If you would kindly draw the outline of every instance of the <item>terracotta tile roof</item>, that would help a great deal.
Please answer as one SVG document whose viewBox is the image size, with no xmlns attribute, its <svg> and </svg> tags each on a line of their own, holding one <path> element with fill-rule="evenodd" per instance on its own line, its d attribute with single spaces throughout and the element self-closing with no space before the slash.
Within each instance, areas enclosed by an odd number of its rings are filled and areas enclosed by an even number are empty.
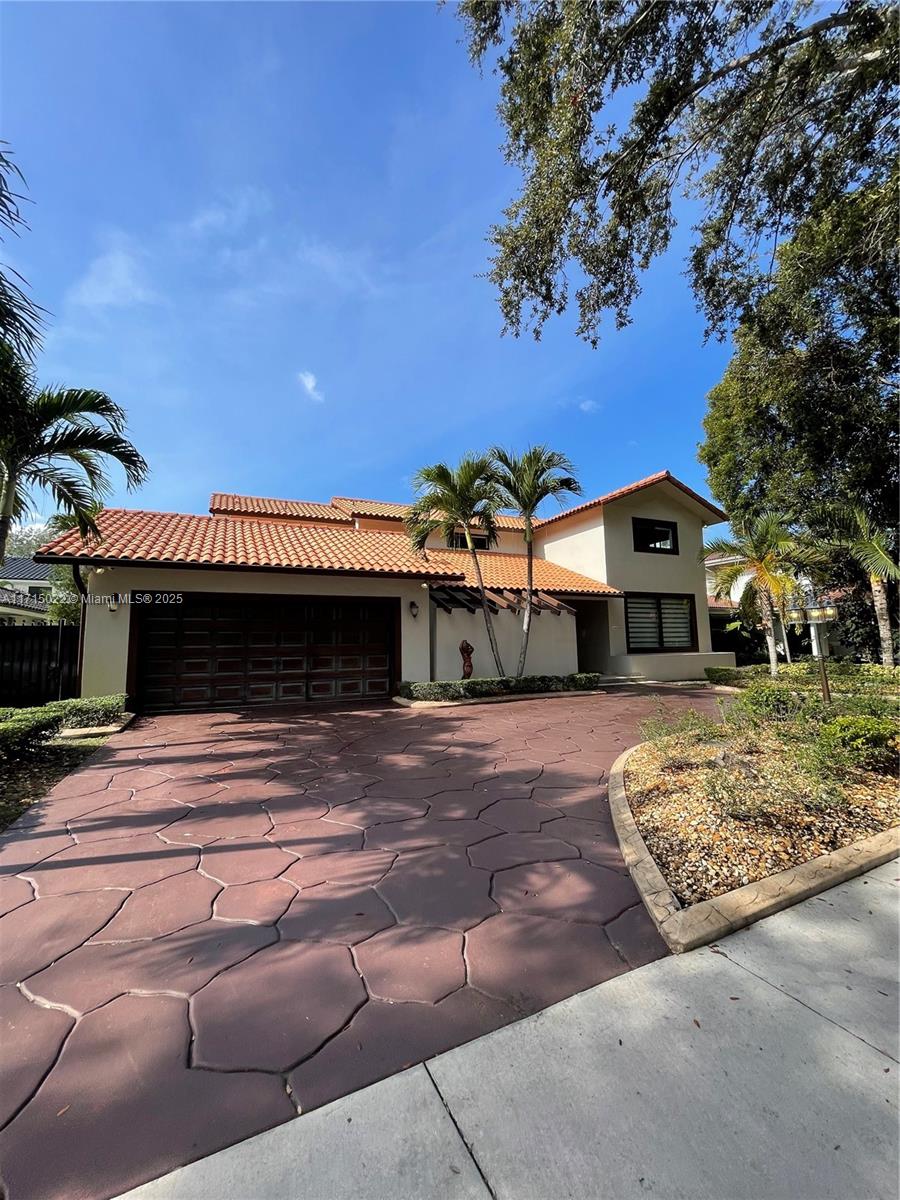
<svg viewBox="0 0 900 1200">
<path fill-rule="evenodd" d="M 332 505 L 353 516 L 401 521 L 410 507 L 407 503 L 337 497 L 332 497 Z M 496 523 L 499 529 L 522 530 L 524 526 L 521 518 L 511 514 L 499 513 L 496 518 Z"/>
<path fill-rule="evenodd" d="M 666 470 L 654 474 L 648 477 L 562 512 L 543 519 L 540 523 L 542 527 L 594 508 L 603 506 L 633 493 L 663 482 L 668 482 L 683 492 L 714 515 L 717 521 L 727 520 L 727 515 L 723 511 L 682 483 Z"/>
<path fill-rule="evenodd" d="M 286 500 L 229 493 L 213 493 L 210 498 L 209 511 L 215 515 L 229 515 L 262 516 L 316 521 L 320 520 L 350 524 L 352 520 L 349 514 L 328 504 L 298 500 Z"/>
<path fill-rule="evenodd" d="M 536 590 L 552 593 L 574 593 L 619 596 L 623 593 L 606 584 L 575 572 L 545 559 L 534 558 L 534 586 Z M 479 552 L 478 558 L 486 588 L 521 590 L 526 586 L 527 559 L 525 555 L 509 554 L 498 552 Z M 464 575 L 467 586 L 475 587 L 477 582 L 468 553 L 464 551 L 441 550 L 441 558 L 452 564 L 455 570 Z"/>
<path fill-rule="evenodd" d="M 728 598 L 718 598 L 712 595 L 708 595 L 707 599 L 709 608 L 718 610 L 735 611 L 738 607 L 733 601 Z"/>
<path fill-rule="evenodd" d="M 85 543 L 76 530 L 64 533 L 36 553 L 43 560 L 125 563 L 321 571 L 430 578 L 461 578 L 443 556 L 429 551 L 422 555 L 415 553 L 405 537 L 394 533 L 359 531 L 351 527 L 306 525 L 284 521 L 255 521 L 237 517 L 203 516 L 107 508 L 98 517 L 102 540 Z"/>
</svg>

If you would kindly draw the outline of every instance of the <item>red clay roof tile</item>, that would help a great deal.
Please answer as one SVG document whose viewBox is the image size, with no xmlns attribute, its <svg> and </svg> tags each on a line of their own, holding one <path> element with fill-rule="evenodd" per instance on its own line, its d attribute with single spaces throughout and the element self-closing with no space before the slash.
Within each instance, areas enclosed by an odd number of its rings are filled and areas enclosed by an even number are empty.
<svg viewBox="0 0 900 1200">
<path fill-rule="evenodd" d="M 727 520 L 727 514 L 677 479 L 667 470 L 665 470 L 564 511 L 543 519 L 539 525 L 545 526 L 591 509 L 602 506 L 659 483 L 667 482 L 679 489 L 696 502 L 704 507 L 720 521 Z"/>
</svg>

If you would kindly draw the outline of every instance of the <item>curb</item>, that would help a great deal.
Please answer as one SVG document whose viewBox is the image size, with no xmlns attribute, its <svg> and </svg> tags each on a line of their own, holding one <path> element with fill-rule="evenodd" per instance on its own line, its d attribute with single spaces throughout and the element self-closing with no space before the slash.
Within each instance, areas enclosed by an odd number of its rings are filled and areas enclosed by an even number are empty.
<svg viewBox="0 0 900 1200">
<path fill-rule="evenodd" d="M 641 742 L 618 757 L 610 770 L 608 796 L 613 824 L 626 865 L 651 918 L 672 952 L 677 954 L 708 944 L 774 913 L 846 881 L 895 858 L 900 854 L 900 828 L 892 828 L 714 898 L 683 908 L 669 887 L 640 834 L 627 799 L 624 778 L 625 763 Z"/>
<path fill-rule="evenodd" d="M 115 721 L 105 726 L 89 727 L 71 727 L 62 729 L 57 736 L 63 738 L 76 738 L 109 735 L 119 732 L 128 726 L 136 718 L 134 713 L 125 713 Z"/>
</svg>

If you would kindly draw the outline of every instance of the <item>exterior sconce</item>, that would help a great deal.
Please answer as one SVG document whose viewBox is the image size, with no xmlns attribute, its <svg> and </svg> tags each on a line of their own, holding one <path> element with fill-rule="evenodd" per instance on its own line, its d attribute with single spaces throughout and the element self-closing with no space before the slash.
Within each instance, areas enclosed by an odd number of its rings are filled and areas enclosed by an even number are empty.
<svg viewBox="0 0 900 1200">
<path fill-rule="evenodd" d="M 111 597 L 107 602 L 107 608 L 110 613 L 116 613 L 118 606 L 117 601 Z"/>
<path fill-rule="evenodd" d="M 409 610 L 411 615 L 413 619 L 417 618 L 419 611 L 419 607 L 418 603 L 414 600 L 409 602 Z"/>
</svg>

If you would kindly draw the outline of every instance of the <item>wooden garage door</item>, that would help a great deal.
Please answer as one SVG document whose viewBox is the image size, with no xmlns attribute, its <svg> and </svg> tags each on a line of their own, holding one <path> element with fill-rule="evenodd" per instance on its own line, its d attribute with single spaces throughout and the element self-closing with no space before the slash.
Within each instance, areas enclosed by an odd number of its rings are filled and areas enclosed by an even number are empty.
<svg viewBox="0 0 900 1200">
<path fill-rule="evenodd" d="M 285 702 L 322 702 L 387 697 L 392 690 L 396 602 L 372 599 L 239 596 L 184 593 L 181 606 L 132 607 L 135 617 L 137 702 L 142 712 L 219 708 Z"/>
</svg>

